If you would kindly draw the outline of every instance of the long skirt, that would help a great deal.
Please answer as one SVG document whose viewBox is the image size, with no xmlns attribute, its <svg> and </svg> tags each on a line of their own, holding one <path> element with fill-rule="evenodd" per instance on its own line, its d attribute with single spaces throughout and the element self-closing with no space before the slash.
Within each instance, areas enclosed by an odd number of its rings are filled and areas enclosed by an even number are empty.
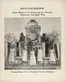
<svg viewBox="0 0 66 82">
<path fill-rule="evenodd" d="M 43 62 L 42 50 L 40 50 L 42 49 L 38 50 L 38 60 L 36 61 Z"/>
<path fill-rule="evenodd" d="M 50 59 L 50 63 L 54 63 L 52 64 L 56 63 L 56 57 L 55 50 L 53 49 L 49 51 Z"/>
<path fill-rule="evenodd" d="M 23 54 L 22 61 L 27 62 L 27 51 L 25 50 L 23 50 Z"/>
<path fill-rule="evenodd" d="M 30 53 L 30 65 L 36 65 L 36 60 L 35 53 L 36 52 L 32 51 Z"/>
<path fill-rule="evenodd" d="M 15 58 L 16 52 L 15 54 L 15 49 L 11 49 L 10 51 L 9 60 L 8 59 L 9 64 L 14 64 L 15 62 Z"/>
</svg>

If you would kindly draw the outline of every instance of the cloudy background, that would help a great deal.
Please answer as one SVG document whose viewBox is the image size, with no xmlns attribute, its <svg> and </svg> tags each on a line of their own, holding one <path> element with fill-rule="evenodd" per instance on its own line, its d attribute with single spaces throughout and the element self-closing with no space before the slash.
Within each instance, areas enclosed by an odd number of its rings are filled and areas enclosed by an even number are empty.
<svg viewBox="0 0 66 82">
<path fill-rule="evenodd" d="M 50 33 L 54 30 L 58 31 L 60 34 L 61 28 L 61 19 L 59 18 L 6 18 L 4 19 L 5 27 L 5 33 L 13 33 L 18 39 L 19 37 L 21 32 L 23 32 L 25 36 L 26 32 L 25 31 L 25 26 L 27 26 L 27 23 L 32 19 L 36 20 L 39 24 L 41 27 L 41 33 L 40 33 L 42 36 L 42 33 Z"/>
</svg>

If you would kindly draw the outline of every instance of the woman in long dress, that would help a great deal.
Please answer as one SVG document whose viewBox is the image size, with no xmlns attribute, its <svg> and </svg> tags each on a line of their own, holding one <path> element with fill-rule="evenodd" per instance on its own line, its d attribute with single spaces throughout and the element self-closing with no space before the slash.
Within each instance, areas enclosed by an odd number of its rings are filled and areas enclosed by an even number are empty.
<svg viewBox="0 0 66 82">
<path fill-rule="evenodd" d="M 43 61 L 45 57 L 45 42 L 43 42 L 42 45 L 42 51 Z"/>
<path fill-rule="evenodd" d="M 22 59 L 23 63 L 27 63 L 27 52 L 26 45 L 23 50 L 23 55 Z"/>
<path fill-rule="evenodd" d="M 27 62 L 27 50 L 24 49 L 23 51 L 23 55 L 22 60 L 24 63 Z"/>
<path fill-rule="evenodd" d="M 23 62 L 27 62 L 27 50 L 24 49 L 23 51 L 23 55 L 22 60 Z"/>
<path fill-rule="evenodd" d="M 32 51 L 30 53 L 30 65 L 33 65 L 31 66 L 36 65 L 36 61 L 35 52 L 33 48 Z"/>
<path fill-rule="evenodd" d="M 51 64 L 55 64 L 56 62 L 56 57 L 55 50 L 53 48 L 49 50 L 50 60 L 49 59 L 50 63 Z"/>
<path fill-rule="evenodd" d="M 9 64 L 14 64 L 15 62 L 15 53 L 16 55 L 15 49 L 10 49 L 9 61 Z"/>
<path fill-rule="evenodd" d="M 43 61 L 42 50 L 41 46 L 40 48 L 39 46 L 38 53 L 38 60 L 36 60 L 40 63 L 44 62 Z"/>
</svg>

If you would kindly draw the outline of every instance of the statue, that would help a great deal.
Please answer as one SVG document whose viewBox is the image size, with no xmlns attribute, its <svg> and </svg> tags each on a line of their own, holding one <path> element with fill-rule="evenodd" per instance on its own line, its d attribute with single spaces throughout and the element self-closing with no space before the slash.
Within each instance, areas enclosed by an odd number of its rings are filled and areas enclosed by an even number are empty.
<svg viewBox="0 0 66 82">
<path fill-rule="evenodd" d="M 39 23 L 34 20 L 30 20 L 27 24 L 26 28 L 25 26 L 26 34 L 26 40 L 27 38 L 26 43 L 30 42 L 29 41 L 28 38 L 30 38 L 33 43 L 33 45 L 37 43 L 39 43 L 40 45 L 41 40 L 40 42 L 41 38 L 40 40 L 40 34 L 41 28 L 39 24 L 37 24 Z"/>
</svg>

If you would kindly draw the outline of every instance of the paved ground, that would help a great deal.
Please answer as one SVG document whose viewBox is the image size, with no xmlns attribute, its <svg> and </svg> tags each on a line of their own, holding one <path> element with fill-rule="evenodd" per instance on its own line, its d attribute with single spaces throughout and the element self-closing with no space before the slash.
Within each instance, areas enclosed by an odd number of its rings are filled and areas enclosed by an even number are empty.
<svg viewBox="0 0 66 82">
<path fill-rule="evenodd" d="M 54 65 L 48 64 L 47 65 L 43 64 L 38 64 L 37 62 L 36 66 L 31 66 L 28 64 L 21 63 L 17 64 L 9 64 L 7 60 L 5 60 L 5 69 L 11 70 L 9 69 L 14 70 L 12 69 L 19 70 L 17 69 L 29 70 L 33 69 L 34 70 L 47 69 L 60 69 L 61 67 L 61 65 L 59 64 Z"/>
</svg>

